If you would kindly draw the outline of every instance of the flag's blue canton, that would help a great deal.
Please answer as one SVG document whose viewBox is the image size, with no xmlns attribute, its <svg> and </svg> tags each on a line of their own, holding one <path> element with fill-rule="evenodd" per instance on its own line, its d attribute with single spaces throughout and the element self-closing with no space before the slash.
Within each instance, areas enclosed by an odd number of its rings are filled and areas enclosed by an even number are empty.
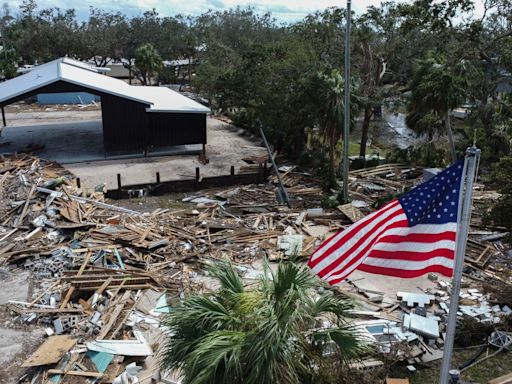
<svg viewBox="0 0 512 384">
<path fill-rule="evenodd" d="M 458 204 L 462 172 L 464 162 L 460 161 L 446 169 L 428 181 L 419 185 L 406 194 L 402 196 L 399 200 L 408 219 L 409 226 L 420 224 L 439 224 L 457 221 Z"/>
</svg>

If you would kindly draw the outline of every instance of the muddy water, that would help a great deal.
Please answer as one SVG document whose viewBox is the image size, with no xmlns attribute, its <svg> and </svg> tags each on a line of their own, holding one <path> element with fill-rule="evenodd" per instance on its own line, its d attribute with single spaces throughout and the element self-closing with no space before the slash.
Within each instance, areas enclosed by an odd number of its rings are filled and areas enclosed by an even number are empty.
<svg viewBox="0 0 512 384">
<path fill-rule="evenodd" d="M 384 125 L 383 130 L 388 129 L 391 134 L 391 140 L 395 146 L 401 149 L 405 149 L 412 145 L 416 143 L 418 139 L 415 133 L 412 129 L 408 128 L 405 119 L 406 115 L 402 113 L 384 112 L 382 124 Z"/>
</svg>

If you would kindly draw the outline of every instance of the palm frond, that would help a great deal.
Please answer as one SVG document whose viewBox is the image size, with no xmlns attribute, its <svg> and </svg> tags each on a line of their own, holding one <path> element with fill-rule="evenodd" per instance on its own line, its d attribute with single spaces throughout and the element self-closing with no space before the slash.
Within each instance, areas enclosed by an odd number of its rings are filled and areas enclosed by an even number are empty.
<svg viewBox="0 0 512 384">
<path fill-rule="evenodd" d="M 244 292 L 244 286 L 243 281 L 240 276 L 235 270 L 231 264 L 224 264 L 212 266 L 208 268 L 209 273 L 219 281 L 223 290 L 225 290 L 231 293 L 240 293 Z"/>
<path fill-rule="evenodd" d="M 187 384 L 201 384 L 213 382 L 218 382 L 233 383 L 240 382 L 242 378 L 242 365 L 241 356 L 246 337 L 245 333 L 232 331 L 215 331 L 202 338 L 196 345 L 194 350 L 187 357 L 185 361 L 184 368 Z"/>
<path fill-rule="evenodd" d="M 338 319 L 342 318 L 346 316 L 348 310 L 353 309 L 353 304 L 350 300 L 345 298 L 337 297 L 333 294 L 331 292 L 327 292 L 314 301 L 310 309 L 310 313 L 312 317 L 316 317 L 324 313 L 330 313 L 335 314 Z"/>
</svg>

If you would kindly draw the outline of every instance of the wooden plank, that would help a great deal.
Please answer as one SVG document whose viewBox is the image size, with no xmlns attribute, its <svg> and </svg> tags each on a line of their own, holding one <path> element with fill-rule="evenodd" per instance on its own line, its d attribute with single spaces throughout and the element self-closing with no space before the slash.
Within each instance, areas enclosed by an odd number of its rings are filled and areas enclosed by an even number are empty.
<svg viewBox="0 0 512 384">
<path fill-rule="evenodd" d="M 110 315 L 108 323 L 102 328 L 100 333 L 97 338 L 98 339 L 104 339 L 107 335 L 108 333 L 115 323 L 123 309 L 126 302 L 130 297 L 131 295 L 131 291 L 126 291 L 120 300 L 119 304 L 117 304 L 115 308 Z"/>
<path fill-rule="evenodd" d="M 78 272 L 77 275 L 78 276 L 82 275 L 86 267 L 89 262 L 90 258 L 92 254 L 92 253 L 90 250 L 86 255 L 85 259 Z"/>
<path fill-rule="evenodd" d="M 507 374 L 496 378 L 489 381 L 488 384 L 508 384 L 512 383 L 512 372 Z"/>
<path fill-rule="evenodd" d="M 40 294 L 30 303 L 27 306 L 27 308 L 30 308 L 40 300 L 44 295 L 52 290 L 61 283 L 58 281 L 56 282 L 46 289 Z"/>
<path fill-rule="evenodd" d="M 97 299 L 112 282 L 113 278 L 111 277 L 110 277 L 105 281 L 103 283 L 96 291 L 87 301 L 88 304 L 91 305 L 93 304 L 93 301 L 96 296 Z"/>
<path fill-rule="evenodd" d="M 49 337 L 22 365 L 22 367 L 30 367 L 39 366 L 57 363 L 76 343 L 77 339 L 69 335 L 58 335 Z"/>
<path fill-rule="evenodd" d="M 73 287 L 72 285 L 68 290 L 66 294 L 66 295 L 61 303 L 60 308 L 61 309 L 67 308 L 66 307 L 75 289 L 74 285 Z"/>
<path fill-rule="evenodd" d="M 50 369 L 47 371 L 49 375 L 50 374 L 63 375 L 78 376 L 96 378 L 101 378 L 103 377 L 103 373 L 98 372 L 82 371 L 67 371 L 56 369 Z"/>
<path fill-rule="evenodd" d="M 23 224 L 23 220 L 27 212 L 30 201 L 36 189 L 36 185 L 32 185 L 32 187 L 25 202 L 23 209 L 20 215 L 15 220 L 14 227 L 18 227 L 22 225 Z"/>
</svg>

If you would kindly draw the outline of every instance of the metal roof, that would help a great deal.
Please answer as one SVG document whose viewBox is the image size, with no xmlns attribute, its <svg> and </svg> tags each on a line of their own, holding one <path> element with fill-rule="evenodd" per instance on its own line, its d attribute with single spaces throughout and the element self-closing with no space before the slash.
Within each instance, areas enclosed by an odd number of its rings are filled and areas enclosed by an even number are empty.
<svg viewBox="0 0 512 384">
<path fill-rule="evenodd" d="M 2 102 L 53 83 L 59 81 L 63 81 L 90 89 L 146 104 L 148 105 L 147 112 L 153 112 L 206 113 L 210 113 L 210 109 L 186 97 L 177 92 L 165 87 L 133 86 L 121 80 L 106 76 L 101 74 L 92 66 L 82 62 L 67 58 L 61 58 L 45 64 L 35 67 L 27 73 L 4 82 L 0 83 L 0 102 Z"/>
</svg>

